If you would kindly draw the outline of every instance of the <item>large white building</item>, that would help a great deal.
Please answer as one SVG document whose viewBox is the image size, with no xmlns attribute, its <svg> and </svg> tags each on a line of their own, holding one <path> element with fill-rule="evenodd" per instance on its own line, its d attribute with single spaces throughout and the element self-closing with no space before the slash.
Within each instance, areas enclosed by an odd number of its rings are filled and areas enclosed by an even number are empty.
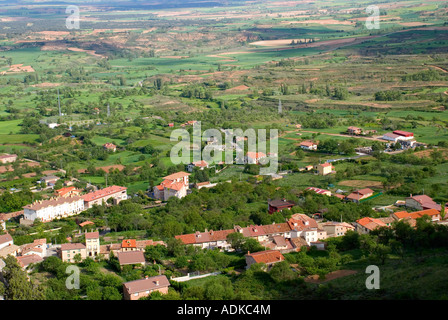
<svg viewBox="0 0 448 320">
<path fill-rule="evenodd" d="M 24 211 L 24 219 L 33 221 L 37 219 L 43 222 L 53 221 L 52 220 L 66 217 L 78 214 L 84 210 L 84 199 L 79 196 L 73 196 L 67 197 L 54 198 L 47 200 L 42 200 L 36 201 L 29 205 L 23 207 Z"/>
</svg>

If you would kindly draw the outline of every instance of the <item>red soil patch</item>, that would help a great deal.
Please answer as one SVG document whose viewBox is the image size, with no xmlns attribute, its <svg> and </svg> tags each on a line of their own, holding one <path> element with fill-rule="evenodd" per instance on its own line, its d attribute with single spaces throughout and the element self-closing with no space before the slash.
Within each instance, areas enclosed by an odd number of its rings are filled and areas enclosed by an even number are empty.
<svg viewBox="0 0 448 320">
<path fill-rule="evenodd" d="M 355 274 L 358 272 L 354 270 L 338 270 L 328 273 L 325 277 L 325 279 L 321 280 L 320 281 L 319 276 L 315 275 L 309 276 L 305 278 L 305 282 L 318 284 L 333 280 L 339 278 Z"/>
</svg>

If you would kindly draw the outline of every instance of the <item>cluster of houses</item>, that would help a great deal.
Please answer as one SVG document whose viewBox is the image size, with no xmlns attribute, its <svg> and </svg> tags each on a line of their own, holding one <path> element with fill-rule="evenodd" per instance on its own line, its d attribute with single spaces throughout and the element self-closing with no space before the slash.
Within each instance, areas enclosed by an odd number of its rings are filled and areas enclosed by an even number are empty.
<svg viewBox="0 0 448 320">
<path fill-rule="evenodd" d="M 112 255 L 117 257 L 120 267 L 122 268 L 128 265 L 135 267 L 141 267 L 147 265 L 144 254 L 146 247 L 151 246 L 160 245 L 167 246 L 163 241 L 125 239 L 118 243 L 101 245 L 99 232 L 85 232 L 85 244 L 81 243 L 70 243 L 62 244 L 58 253 L 62 261 L 68 262 L 81 261 L 87 258 L 97 259 L 100 256 L 108 260 Z M 147 276 L 143 279 L 136 280 L 123 283 L 123 296 L 125 300 L 136 300 L 149 295 L 154 291 L 158 291 L 163 294 L 168 293 L 168 289 L 170 285 L 168 278 L 164 275 L 157 275 L 159 276 L 149 277 Z"/>
<path fill-rule="evenodd" d="M 236 226 L 232 229 L 213 231 L 215 230 L 200 232 L 198 231 L 192 234 L 178 235 L 174 238 L 181 240 L 183 244 L 196 246 L 205 249 L 213 249 L 217 248 L 221 250 L 232 251 L 231 245 L 227 240 L 228 235 L 236 232 L 240 233 L 247 238 L 252 238 L 256 240 L 267 249 L 276 250 L 283 252 L 299 251 L 302 246 L 315 246 L 320 249 L 324 249 L 324 243 L 320 241 L 331 237 L 344 235 L 346 231 L 355 229 L 352 225 L 341 222 L 330 222 L 320 223 L 304 214 L 293 214 L 289 220 L 284 223 L 275 223 L 267 225 L 252 225 L 245 227 Z M 270 208 L 272 204 L 272 211 L 288 209 L 295 204 L 281 200 L 270 201 Z"/>
<path fill-rule="evenodd" d="M 416 211 L 409 212 L 405 210 L 394 212 L 389 215 L 389 217 L 377 218 L 365 217 L 354 222 L 355 230 L 360 233 L 368 233 L 379 227 L 390 227 L 393 222 L 403 220 L 410 224 L 414 228 L 416 224 L 416 219 L 426 216 L 430 218 L 431 222 L 444 224 L 448 223 L 441 214 L 442 209 L 442 205 L 435 202 L 427 195 L 419 195 L 415 196 L 411 195 L 405 199 L 405 207 Z M 448 208 L 444 207 L 446 213 Z"/>
<path fill-rule="evenodd" d="M 79 214 L 81 212 L 93 207 L 95 205 L 101 205 L 107 203 L 108 201 L 112 201 L 114 205 L 118 204 L 120 201 L 128 199 L 126 188 L 127 187 L 115 186 L 116 185 L 90 192 L 80 196 L 80 191 L 73 187 L 63 188 L 56 191 L 56 196 L 46 200 L 38 200 L 28 205 L 24 206 L 23 218 L 20 223 L 28 224 L 37 220 L 42 222 L 46 222 Z"/>
<path fill-rule="evenodd" d="M 126 239 L 119 243 L 101 245 L 98 231 L 84 233 L 85 239 L 85 243 L 68 243 L 62 244 L 57 252 L 62 261 L 70 263 L 84 260 L 87 258 L 95 259 L 102 256 L 108 260 L 111 253 L 117 256 L 120 266 L 123 267 L 127 265 L 139 266 L 144 266 L 146 263 L 144 255 L 144 251 L 147 246 L 158 245 L 167 245 L 161 241 Z M 46 239 L 36 239 L 31 243 L 20 246 L 14 245 L 14 241 L 10 234 L 0 235 L 0 272 L 5 265 L 1 258 L 10 255 L 15 257 L 20 266 L 25 270 L 30 271 L 27 267 L 33 264 L 42 262 L 47 256 L 48 245 Z M 149 296 L 153 291 L 158 291 L 164 294 L 168 293 L 169 281 L 165 275 L 159 275 L 154 277 L 146 277 L 143 279 L 123 283 L 123 295 L 125 300 L 137 300 L 142 297 Z"/>
<path fill-rule="evenodd" d="M 45 239 L 37 239 L 33 241 L 33 243 L 24 244 L 20 246 L 14 244 L 12 236 L 8 232 L 7 234 L 0 235 L 0 261 L 2 261 L 1 257 L 2 258 L 11 255 L 15 257 L 22 268 L 25 268 L 32 263 L 38 263 L 42 261 L 47 255 L 47 251 L 48 246 Z"/>
</svg>

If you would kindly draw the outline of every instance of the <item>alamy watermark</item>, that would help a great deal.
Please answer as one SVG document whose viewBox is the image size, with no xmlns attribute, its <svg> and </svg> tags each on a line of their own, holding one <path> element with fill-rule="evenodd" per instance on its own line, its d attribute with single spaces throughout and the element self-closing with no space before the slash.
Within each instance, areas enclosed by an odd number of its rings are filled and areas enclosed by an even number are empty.
<svg viewBox="0 0 448 320">
<path fill-rule="evenodd" d="M 70 14 L 66 19 L 66 28 L 69 29 L 80 29 L 80 11 L 78 6 L 74 5 L 69 5 L 66 9 L 65 13 Z"/>
<path fill-rule="evenodd" d="M 193 162 L 197 162 L 203 160 L 210 164 L 222 161 L 222 156 L 224 151 L 224 164 L 260 164 L 260 175 L 268 175 L 277 173 L 278 169 L 278 129 L 269 129 L 269 140 L 267 137 L 267 129 L 259 129 L 257 130 L 250 128 L 244 131 L 241 129 L 228 129 L 224 130 L 212 129 L 207 129 L 202 133 L 200 121 L 193 124 L 193 141 L 191 141 L 190 133 L 185 129 L 176 129 L 171 132 L 170 141 L 180 141 L 171 149 L 170 158 L 173 164 L 187 164 L 191 163 L 191 152 L 193 157 Z M 202 142 L 207 142 L 207 144 L 201 152 Z M 270 152 L 267 154 L 267 141 L 269 141 Z M 222 133 L 224 132 L 225 136 L 223 145 Z M 245 153 L 245 144 L 247 140 L 247 152 Z"/>
<path fill-rule="evenodd" d="M 371 15 L 366 19 L 365 24 L 366 28 L 370 30 L 375 29 L 379 29 L 380 27 L 380 11 L 378 6 L 374 5 L 371 5 L 366 8 L 366 12 Z"/>
<path fill-rule="evenodd" d="M 78 267 L 73 265 L 69 265 L 66 269 L 65 273 L 69 275 L 66 280 L 65 284 L 67 289 L 71 290 L 74 289 L 80 289 L 80 271 Z"/>
<path fill-rule="evenodd" d="M 369 265 L 366 269 L 366 274 L 370 274 L 367 278 L 365 284 L 367 289 L 371 290 L 372 289 L 380 289 L 380 270 L 378 266 L 374 265 Z"/>
</svg>

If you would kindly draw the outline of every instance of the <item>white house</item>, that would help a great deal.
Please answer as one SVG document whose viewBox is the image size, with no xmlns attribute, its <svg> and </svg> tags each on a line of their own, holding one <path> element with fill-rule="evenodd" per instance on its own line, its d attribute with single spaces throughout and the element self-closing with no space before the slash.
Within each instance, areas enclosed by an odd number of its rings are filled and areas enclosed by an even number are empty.
<svg viewBox="0 0 448 320">
<path fill-rule="evenodd" d="M 6 247 L 13 245 L 13 239 L 11 235 L 9 234 L 3 234 L 5 235 L 0 235 L 0 250 Z"/>
<path fill-rule="evenodd" d="M 194 162 L 193 162 L 187 165 L 187 171 L 189 172 L 193 172 L 194 168 L 196 167 L 202 170 L 209 167 L 209 165 L 206 161 L 202 160 Z"/>
<path fill-rule="evenodd" d="M 259 164 L 259 161 L 262 159 L 266 158 L 266 154 L 265 154 L 262 152 L 247 152 L 246 155 L 246 163 L 249 164 Z"/>
<path fill-rule="evenodd" d="M 82 197 L 78 196 L 72 196 L 70 197 L 66 197 L 54 198 L 47 200 L 42 200 L 36 201 L 29 205 L 23 207 L 24 211 L 24 219 L 33 221 L 37 219 L 43 222 L 51 221 L 54 219 L 66 217 L 78 214 L 84 210 L 84 201 Z"/>
</svg>

